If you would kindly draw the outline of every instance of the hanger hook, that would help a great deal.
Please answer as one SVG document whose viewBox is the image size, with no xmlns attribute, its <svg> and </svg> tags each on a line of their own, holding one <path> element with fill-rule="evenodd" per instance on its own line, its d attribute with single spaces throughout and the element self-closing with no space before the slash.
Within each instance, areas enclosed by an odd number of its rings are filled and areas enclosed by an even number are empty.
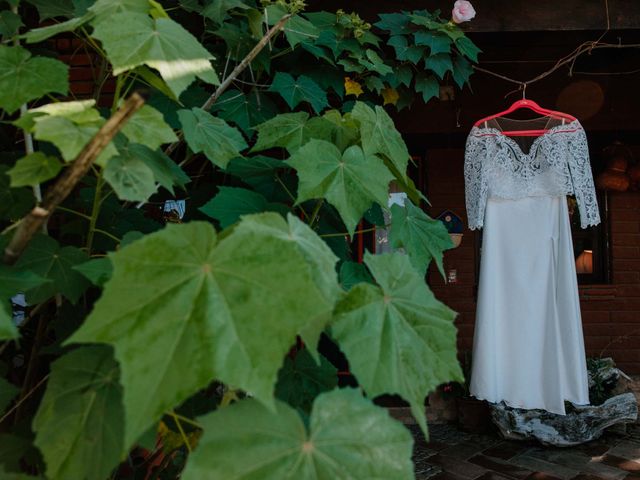
<svg viewBox="0 0 640 480">
<path fill-rule="evenodd" d="M 526 98 L 526 93 L 527 83 L 525 82 L 523 82 L 522 87 L 522 92 L 523 90 L 522 97 L 524 101 Z"/>
</svg>

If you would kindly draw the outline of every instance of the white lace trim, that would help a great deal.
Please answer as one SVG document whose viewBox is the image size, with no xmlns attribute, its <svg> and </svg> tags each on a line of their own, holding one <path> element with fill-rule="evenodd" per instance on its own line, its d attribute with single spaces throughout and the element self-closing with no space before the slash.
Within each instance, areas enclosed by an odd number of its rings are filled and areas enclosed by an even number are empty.
<svg viewBox="0 0 640 480">
<path fill-rule="evenodd" d="M 569 123 L 553 127 L 535 139 L 528 153 L 524 153 L 517 143 L 498 129 L 491 127 L 472 127 L 466 142 L 464 169 L 467 213 L 469 228 L 473 230 L 483 226 L 486 202 L 489 197 L 496 197 L 506 199 L 517 199 L 533 196 L 548 196 L 575 195 L 579 209 L 582 228 L 599 224 L 600 218 L 589 159 L 588 146 L 585 131 L 577 119 Z"/>
</svg>

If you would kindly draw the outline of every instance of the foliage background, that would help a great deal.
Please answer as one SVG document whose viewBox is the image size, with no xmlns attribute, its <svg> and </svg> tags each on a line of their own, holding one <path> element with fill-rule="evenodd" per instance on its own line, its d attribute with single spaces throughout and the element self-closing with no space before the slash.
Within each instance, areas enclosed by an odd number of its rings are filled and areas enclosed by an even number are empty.
<svg viewBox="0 0 640 480">
<path fill-rule="evenodd" d="M 440 383 L 464 380 L 456 356 L 454 312 L 434 298 L 423 278 L 431 260 L 442 270 L 442 252 L 452 245 L 444 227 L 421 210 L 425 199 L 408 176 L 409 153 L 389 114 L 419 101 L 437 101 L 441 84 L 465 86 L 479 51 L 461 30 L 437 12 L 418 11 L 383 14 L 373 26 L 354 13 L 307 11 L 302 1 L 191 0 L 158 2 L 154 0 L 5 0 L 0 11 L 0 107 L 2 111 L 0 183 L 1 247 L 6 248 L 22 219 L 72 166 L 85 145 L 133 91 L 145 90 L 148 103 L 125 125 L 15 263 L 0 266 L 0 373 L 0 469 L 7 478 L 154 478 L 411 478 L 411 434 L 371 400 L 381 394 L 397 394 L 407 401 L 426 436 L 424 397 Z M 69 66 L 56 59 L 48 39 L 72 35 L 95 61 L 96 89 L 92 99 L 69 98 Z M 364 265 L 352 261 L 351 238 L 373 225 L 392 229 L 391 243 L 408 254 L 365 255 Z M 316 349 L 320 338 L 343 351 L 359 387 L 339 389 L 335 367 Z M 409 203 L 392 209 L 391 226 L 384 223 L 390 181 L 408 193 Z M 15 328 L 9 299 L 25 292 L 24 320 Z M 187 199 L 185 217 L 162 211 L 165 199 Z M 252 57 L 249 53 L 281 18 L 285 27 Z M 115 81 L 113 95 L 102 87 Z"/>
</svg>

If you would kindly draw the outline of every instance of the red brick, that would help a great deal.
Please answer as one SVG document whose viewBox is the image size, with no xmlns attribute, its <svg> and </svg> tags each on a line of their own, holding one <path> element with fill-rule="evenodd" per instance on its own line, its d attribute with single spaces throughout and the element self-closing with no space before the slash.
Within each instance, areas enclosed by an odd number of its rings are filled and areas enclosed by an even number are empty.
<svg viewBox="0 0 640 480">
<path fill-rule="evenodd" d="M 613 282 L 616 284 L 634 284 L 640 282 L 640 272 L 627 272 L 624 271 L 620 272 L 613 272 Z"/>
<path fill-rule="evenodd" d="M 70 74 L 69 78 L 71 82 L 86 80 L 94 80 L 94 74 L 92 69 L 88 67 L 74 67 L 70 69 Z"/>
<path fill-rule="evenodd" d="M 616 324 L 634 322 L 640 322 L 640 311 L 611 311 L 610 314 L 611 323 Z"/>
<path fill-rule="evenodd" d="M 607 351 L 611 351 L 615 349 L 640 349 L 640 335 L 623 336 L 625 335 L 620 335 L 612 337 L 612 344 L 607 349 Z M 635 334 L 640 333 L 636 331 Z"/>
<path fill-rule="evenodd" d="M 618 260 L 614 258 L 613 263 L 613 267 L 614 271 L 640 271 L 640 259 L 633 260 Z"/>
<path fill-rule="evenodd" d="M 611 227 L 611 231 L 614 235 L 618 233 L 636 233 L 640 231 L 640 224 L 635 221 L 630 221 L 632 222 L 626 221 L 628 222 L 612 222 Z"/>
<path fill-rule="evenodd" d="M 95 86 L 94 82 L 75 82 L 71 84 L 71 90 L 74 94 L 79 95 L 89 95 L 93 94 Z"/>
<path fill-rule="evenodd" d="M 92 59 L 89 55 L 82 53 L 74 53 L 76 54 L 64 55 L 59 56 L 59 60 L 72 66 L 92 66 Z"/>
<path fill-rule="evenodd" d="M 611 326 L 607 324 L 584 324 L 583 327 L 583 334 L 586 338 L 586 336 L 605 336 L 611 334 Z"/>
<path fill-rule="evenodd" d="M 640 296 L 640 285 L 625 285 L 623 286 L 617 286 L 617 295 L 620 297 L 636 297 Z"/>
<path fill-rule="evenodd" d="M 627 208 L 640 208 L 640 194 L 633 192 L 625 192 L 624 194 L 611 197 L 611 207 L 614 211 L 618 209 Z"/>
<path fill-rule="evenodd" d="M 636 210 L 628 209 L 621 209 L 619 210 L 614 210 L 611 215 L 612 221 L 636 221 L 640 220 L 640 211 Z"/>
<path fill-rule="evenodd" d="M 640 255 L 640 247 L 636 246 L 637 247 L 629 246 L 613 246 L 612 250 L 612 254 L 613 258 L 618 259 L 637 259 Z"/>
<path fill-rule="evenodd" d="M 583 324 L 599 324 L 608 323 L 610 319 L 610 315 L 608 311 L 582 311 L 581 314 Z"/>
<path fill-rule="evenodd" d="M 608 345 L 611 338 L 608 336 L 584 336 L 585 345 L 585 349 L 601 349 Z"/>
<path fill-rule="evenodd" d="M 615 246 L 636 246 L 634 247 L 640 246 L 640 233 L 619 233 L 612 235 L 612 241 Z"/>
<path fill-rule="evenodd" d="M 611 356 L 617 365 L 620 362 L 640 362 L 640 349 L 636 349 L 632 350 L 606 350 L 606 356 Z"/>
</svg>

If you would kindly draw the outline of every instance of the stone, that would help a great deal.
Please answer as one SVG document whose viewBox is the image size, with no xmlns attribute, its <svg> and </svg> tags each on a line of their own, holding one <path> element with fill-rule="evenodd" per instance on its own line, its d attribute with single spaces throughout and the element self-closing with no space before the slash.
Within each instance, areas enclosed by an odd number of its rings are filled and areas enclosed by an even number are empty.
<svg viewBox="0 0 640 480">
<path fill-rule="evenodd" d="M 544 445 L 553 446 L 573 446 L 593 440 L 600 437 L 606 428 L 616 424 L 636 422 L 638 415 L 638 406 L 634 393 L 628 392 L 610 398 L 600 405 L 573 406 L 572 411 L 567 411 L 566 415 L 555 414 L 541 409 L 522 409 L 507 407 L 503 402 L 493 405 L 491 412 L 492 420 L 498 428 L 501 435 L 506 439 L 521 440 L 534 438 Z"/>
</svg>

